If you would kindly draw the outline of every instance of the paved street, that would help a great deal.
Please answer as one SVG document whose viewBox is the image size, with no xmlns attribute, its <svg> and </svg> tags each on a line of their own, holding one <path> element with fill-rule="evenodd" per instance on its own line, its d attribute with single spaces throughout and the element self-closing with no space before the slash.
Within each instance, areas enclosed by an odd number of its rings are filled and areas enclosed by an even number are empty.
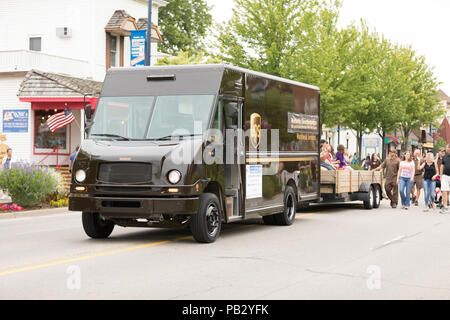
<svg viewBox="0 0 450 320">
<path fill-rule="evenodd" d="M 450 215 L 441 215 L 436 212 L 426 213 L 415 207 L 407 214 L 402 211 L 388 208 L 388 202 L 384 201 L 380 210 L 366 211 L 356 204 L 333 207 L 315 207 L 307 212 L 298 214 L 295 224 L 291 227 L 264 226 L 259 220 L 226 226 L 219 240 L 211 246 L 195 243 L 186 230 L 128 229 L 117 227 L 109 240 L 91 240 L 83 233 L 80 213 L 65 213 L 45 216 L 0 220 L 0 299 L 450 299 Z"/>
</svg>

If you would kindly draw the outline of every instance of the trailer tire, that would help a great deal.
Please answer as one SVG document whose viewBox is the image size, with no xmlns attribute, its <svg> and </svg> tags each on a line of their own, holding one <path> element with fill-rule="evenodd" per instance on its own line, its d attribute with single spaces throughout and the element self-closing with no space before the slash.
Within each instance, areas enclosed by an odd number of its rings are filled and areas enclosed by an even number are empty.
<svg viewBox="0 0 450 320">
<path fill-rule="evenodd" d="M 297 205 L 296 195 L 294 190 L 291 186 L 287 186 L 285 190 L 284 199 L 284 208 L 283 212 L 275 215 L 274 216 L 275 221 L 277 225 L 286 226 L 292 225 L 295 220 Z"/>
<path fill-rule="evenodd" d="M 373 186 L 370 186 L 369 190 L 366 195 L 366 199 L 364 201 L 364 207 L 366 210 L 370 210 L 373 209 L 375 195 L 374 194 L 374 190 Z"/>
<path fill-rule="evenodd" d="M 86 234 L 90 237 L 94 239 L 104 239 L 109 237 L 113 230 L 115 225 L 112 221 L 105 221 L 101 219 L 99 213 L 82 212 L 82 220 L 83 228 Z"/>
<path fill-rule="evenodd" d="M 194 238 L 197 242 L 204 243 L 211 243 L 216 241 L 220 233 L 222 220 L 221 219 L 221 209 L 220 202 L 216 195 L 212 193 L 207 193 L 200 195 L 199 207 L 197 213 L 197 214 L 192 215 L 191 222 L 191 231 Z"/>
<path fill-rule="evenodd" d="M 381 204 L 382 194 L 381 188 L 377 185 L 374 188 L 374 199 L 373 208 L 377 209 L 379 208 Z"/>
</svg>

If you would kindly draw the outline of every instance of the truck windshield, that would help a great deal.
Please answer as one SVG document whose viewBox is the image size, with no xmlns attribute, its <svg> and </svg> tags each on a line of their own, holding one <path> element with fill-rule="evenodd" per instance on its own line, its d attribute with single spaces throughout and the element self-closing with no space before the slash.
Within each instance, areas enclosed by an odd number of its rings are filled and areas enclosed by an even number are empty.
<svg viewBox="0 0 450 320">
<path fill-rule="evenodd" d="M 90 131 L 89 138 L 99 140 L 170 140 L 171 138 L 203 136 L 206 132 L 214 99 L 214 95 L 175 95 L 169 96 L 121 97 L 102 97 L 98 104 L 94 120 Z"/>
</svg>

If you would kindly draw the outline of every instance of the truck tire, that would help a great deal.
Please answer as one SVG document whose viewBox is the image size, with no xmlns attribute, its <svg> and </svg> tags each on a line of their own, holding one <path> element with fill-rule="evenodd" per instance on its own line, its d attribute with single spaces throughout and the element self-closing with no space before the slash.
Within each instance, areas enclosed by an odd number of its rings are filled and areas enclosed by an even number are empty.
<svg viewBox="0 0 450 320">
<path fill-rule="evenodd" d="M 263 220 L 265 225 L 275 225 L 276 223 L 274 215 L 266 215 L 268 216 L 263 216 Z"/>
<path fill-rule="evenodd" d="M 292 225 L 295 220 L 297 204 L 296 195 L 294 190 L 291 186 L 287 186 L 285 190 L 284 199 L 284 208 L 283 212 L 275 215 L 274 216 L 275 221 L 277 225 L 286 226 Z"/>
<path fill-rule="evenodd" d="M 191 231 L 194 238 L 197 242 L 204 243 L 211 243 L 216 241 L 219 236 L 221 229 L 221 209 L 220 203 L 216 195 L 211 193 L 207 193 L 200 195 L 199 209 L 196 214 L 192 215 L 191 222 Z"/>
<path fill-rule="evenodd" d="M 371 185 L 367 194 L 366 193 L 366 198 L 364 201 L 364 207 L 366 210 L 370 210 L 373 209 L 374 199 L 375 198 L 374 191 L 374 187 L 372 186 Z"/>
<path fill-rule="evenodd" d="M 377 209 L 379 208 L 381 204 L 382 194 L 381 188 L 379 186 L 375 186 L 374 189 L 374 197 L 373 208 Z"/>
<path fill-rule="evenodd" d="M 90 237 L 94 239 L 104 239 L 109 237 L 113 230 L 115 225 L 112 221 L 105 221 L 101 219 L 99 213 L 83 212 L 82 215 L 82 222 L 85 233 Z"/>
</svg>

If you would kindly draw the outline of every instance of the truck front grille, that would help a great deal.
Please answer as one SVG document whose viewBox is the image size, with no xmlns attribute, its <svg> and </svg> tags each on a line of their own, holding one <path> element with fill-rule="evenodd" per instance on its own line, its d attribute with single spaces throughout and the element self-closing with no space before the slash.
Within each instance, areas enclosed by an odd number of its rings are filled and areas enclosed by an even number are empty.
<svg viewBox="0 0 450 320">
<path fill-rule="evenodd" d="M 98 181 L 108 183 L 128 184 L 143 183 L 147 183 L 151 181 L 152 169 L 151 164 L 139 163 L 100 163 L 98 171 Z"/>
</svg>

